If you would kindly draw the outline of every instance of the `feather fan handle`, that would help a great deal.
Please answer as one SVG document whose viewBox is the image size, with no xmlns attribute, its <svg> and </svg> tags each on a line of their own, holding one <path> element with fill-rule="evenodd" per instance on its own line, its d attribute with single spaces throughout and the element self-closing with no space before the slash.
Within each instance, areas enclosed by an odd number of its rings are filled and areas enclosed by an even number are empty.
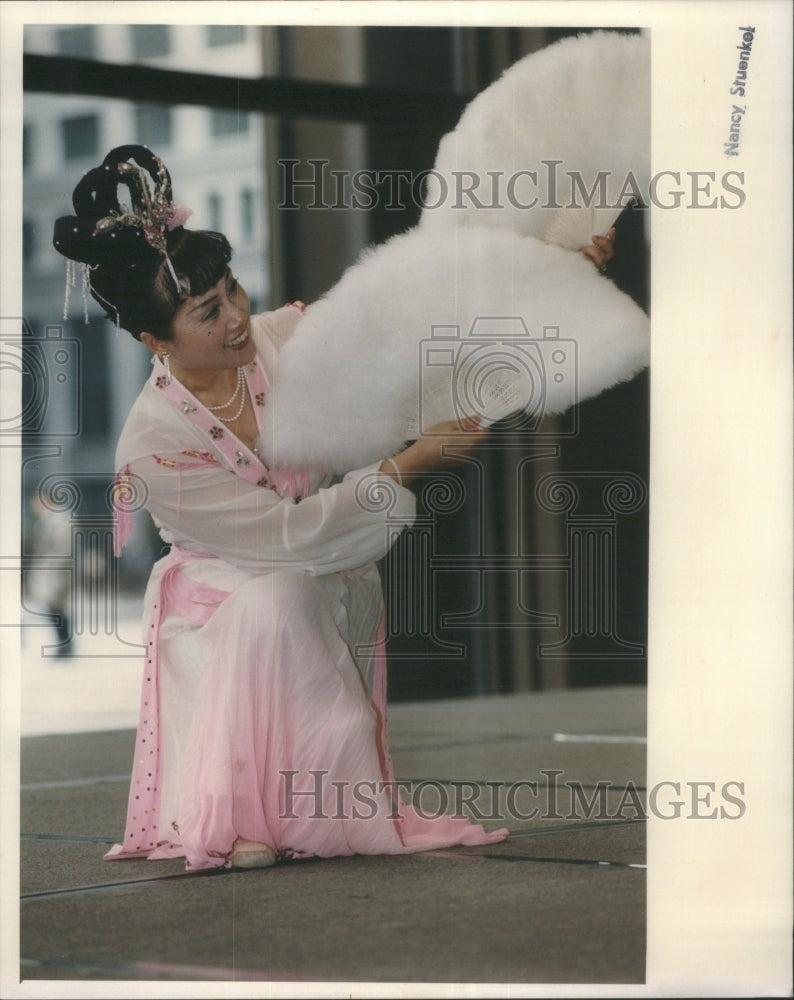
<svg viewBox="0 0 794 1000">
<path fill-rule="evenodd" d="M 576 251 L 591 244 L 593 235 L 606 235 L 622 211 L 622 208 L 563 207 L 553 213 L 541 237 L 544 242 L 554 244 L 568 250 Z"/>
</svg>

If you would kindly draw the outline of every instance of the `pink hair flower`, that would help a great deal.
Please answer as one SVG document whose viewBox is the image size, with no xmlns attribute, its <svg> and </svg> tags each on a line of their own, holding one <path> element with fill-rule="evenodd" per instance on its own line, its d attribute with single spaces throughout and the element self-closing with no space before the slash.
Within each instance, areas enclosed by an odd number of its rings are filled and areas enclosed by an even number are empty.
<svg viewBox="0 0 794 1000">
<path fill-rule="evenodd" d="M 192 209 L 179 203 L 173 202 L 167 212 L 166 221 L 166 228 L 169 232 L 178 227 L 182 226 L 193 213 Z"/>
</svg>

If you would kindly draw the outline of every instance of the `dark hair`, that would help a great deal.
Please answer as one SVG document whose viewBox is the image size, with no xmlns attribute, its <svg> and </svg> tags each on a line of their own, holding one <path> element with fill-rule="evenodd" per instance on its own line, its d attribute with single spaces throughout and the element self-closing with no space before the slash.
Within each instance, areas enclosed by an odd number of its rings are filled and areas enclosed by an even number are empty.
<svg viewBox="0 0 794 1000">
<path fill-rule="evenodd" d="M 225 236 L 217 232 L 187 230 L 176 222 L 179 207 L 172 202 L 170 177 L 162 161 L 146 147 L 130 145 L 112 149 L 100 166 L 86 173 L 73 191 L 74 216 L 61 217 L 55 223 L 53 241 L 56 251 L 86 267 L 92 296 L 106 310 L 108 317 L 139 339 L 144 330 L 161 340 L 172 339 L 171 321 L 182 302 L 189 297 L 203 294 L 223 277 L 233 254 Z M 129 188 L 132 208 L 119 204 L 118 188 L 121 183 Z M 153 193 L 149 188 L 149 178 L 155 184 Z"/>
<path fill-rule="evenodd" d="M 179 280 L 178 290 L 164 258 L 133 262 L 124 267 L 99 264 L 90 270 L 90 287 L 93 298 L 107 310 L 107 317 L 132 333 L 136 340 L 145 331 L 162 340 L 172 340 L 171 323 L 182 302 L 191 296 L 202 295 L 224 276 L 232 255 L 231 247 L 223 234 L 207 231 L 191 231 L 180 227 L 167 235 L 168 256 Z"/>
</svg>

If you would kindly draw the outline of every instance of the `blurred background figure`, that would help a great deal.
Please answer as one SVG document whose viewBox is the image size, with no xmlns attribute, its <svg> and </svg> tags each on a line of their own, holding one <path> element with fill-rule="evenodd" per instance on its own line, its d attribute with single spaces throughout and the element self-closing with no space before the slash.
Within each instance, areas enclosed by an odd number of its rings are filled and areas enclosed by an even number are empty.
<svg viewBox="0 0 794 1000">
<path fill-rule="evenodd" d="M 57 634 L 58 643 L 54 648 L 55 656 L 67 656 L 72 650 L 72 539 L 70 512 L 59 508 L 47 493 L 35 492 L 30 501 L 30 515 L 26 520 L 23 536 L 23 554 L 31 560 L 23 576 L 23 603 L 29 605 L 28 610 L 40 614 L 45 613 L 51 617 L 51 623 Z"/>
</svg>

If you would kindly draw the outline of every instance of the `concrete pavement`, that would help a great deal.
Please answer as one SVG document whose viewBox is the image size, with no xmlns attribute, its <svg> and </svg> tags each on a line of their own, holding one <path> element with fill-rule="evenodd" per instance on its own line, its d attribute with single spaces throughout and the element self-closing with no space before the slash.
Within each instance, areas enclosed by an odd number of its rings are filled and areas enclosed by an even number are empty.
<svg viewBox="0 0 794 1000">
<path fill-rule="evenodd" d="M 395 857 L 359 857 L 283 863 L 262 871 L 185 874 L 182 862 L 104 862 L 101 855 L 122 833 L 133 738 L 131 729 L 32 735 L 22 739 L 21 979 L 56 982 L 74 980 L 236 982 L 307 983 L 445 983 L 502 984 L 643 983 L 645 964 L 645 856 L 642 805 L 645 780 L 645 691 L 643 687 L 567 690 L 393 706 L 389 717 L 395 773 L 425 811 L 466 801 L 489 828 L 507 824 L 512 836 L 503 844 Z"/>
</svg>

